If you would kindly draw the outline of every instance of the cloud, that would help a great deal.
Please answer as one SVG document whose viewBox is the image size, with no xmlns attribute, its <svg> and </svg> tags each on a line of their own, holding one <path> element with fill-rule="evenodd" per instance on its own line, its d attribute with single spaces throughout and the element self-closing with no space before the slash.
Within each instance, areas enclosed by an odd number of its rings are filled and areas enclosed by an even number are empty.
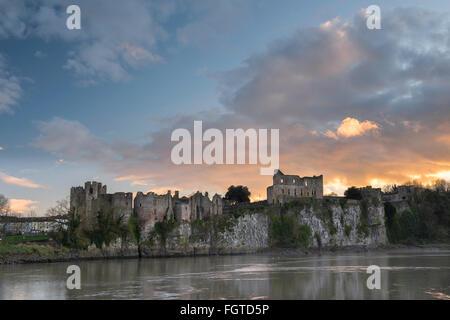
<svg viewBox="0 0 450 320">
<path fill-rule="evenodd" d="M 84 2 L 80 5 L 84 16 L 82 28 L 83 35 L 76 39 L 78 44 L 73 51 L 64 67 L 72 72 L 83 80 L 99 81 L 110 80 L 117 82 L 126 80 L 130 77 L 128 72 L 135 68 L 148 64 L 160 63 L 164 60 L 156 53 L 158 41 L 163 41 L 167 35 L 158 19 L 159 13 L 158 1 L 154 4 L 150 4 L 146 1 L 137 0 L 113 3 L 103 0 L 94 2 L 90 1 Z M 125 23 L 119 23 L 125 16 L 134 18 Z"/>
<path fill-rule="evenodd" d="M 134 182 L 130 183 L 130 186 L 137 186 L 144 187 L 148 187 L 151 186 L 147 183 L 146 183 L 139 181 L 132 181 Z"/>
<path fill-rule="evenodd" d="M 66 8 L 73 3 L 67 0 L 12 1 L 0 0 L 0 39 L 13 37 L 21 39 L 35 37 L 49 41 L 53 40 L 66 42 L 70 47 L 67 59 L 62 67 L 69 72 L 83 85 L 93 85 L 105 81 L 127 81 L 134 69 L 164 62 L 164 58 L 158 53 L 165 42 L 174 45 L 199 44 L 204 43 L 209 44 L 213 40 L 218 40 L 231 33 L 236 32 L 252 11 L 251 10 L 256 1 L 220 0 L 213 1 L 145 0 L 112 1 L 108 0 L 80 0 L 76 3 L 81 7 L 81 30 L 69 30 L 65 27 L 67 17 Z M 38 50 L 34 55 L 41 58 L 45 55 Z M 172 20 L 175 16 L 178 21 L 175 27 Z"/>
<path fill-rule="evenodd" d="M 320 27 L 298 30 L 293 36 L 273 42 L 265 52 L 249 57 L 240 68 L 217 74 L 223 89 L 222 101 L 228 108 L 267 123 L 272 119 L 279 123 L 299 121 L 309 127 L 321 126 L 326 122 L 336 122 L 348 117 L 370 120 L 382 124 L 388 114 L 390 120 L 395 122 L 425 120 L 438 121 L 441 113 L 447 114 L 445 104 L 449 97 L 445 84 L 450 78 L 450 52 L 448 46 L 448 16 L 417 9 L 399 9 L 384 17 L 384 28 L 390 32 L 373 32 L 365 27 L 365 18 L 359 14 L 355 16 L 353 23 L 336 19 L 329 21 L 326 28 Z M 424 102 L 431 102 L 430 106 L 424 107 Z M 429 108 L 437 112 L 430 114 Z"/>
<path fill-rule="evenodd" d="M 450 170 L 448 171 L 444 171 L 436 173 L 430 174 L 427 175 L 427 177 L 435 178 L 440 179 L 442 179 L 450 181 Z"/>
<path fill-rule="evenodd" d="M 77 121 L 71 121 L 57 117 L 55 117 L 47 122 L 36 122 L 41 134 L 33 142 L 34 146 L 53 154 L 60 156 L 60 158 L 96 160 L 107 159 L 113 156 L 112 148 L 107 142 L 92 135 L 86 127 Z"/>
<path fill-rule="evenodd" d="M 343 179 L 339 178 L 335 178 L 332 180 L 330 179 L 324 186 L 324 195 L 334 193 L 338 195 L 343 195 L 346 189 L 349 187 L 347 182 Z"/>
<path fill-rule="evenodd" d="M 0 180 L 8 184 L 15 185 L 22 187 L 29 188 L 42 188 L 42 186 L 29 180 L 25 178 L 20 178 L 8 175 L 4 173 L 0 172 Z"/>
<path fill-rule="evenodd" d="M 0 151 L 4 149 L 1 145 L 0 147 Z"/>
<path fill-rule="evenodd" d="M 228 110 L 258 126 L 280 128 L 282 154 L 281 167 L 292 167 L 294 171 L 325 172 L 325 180 L 346 176 L 351 183 L 363 185 L 378 176 L 384 176 L 386 181 L 406 181 L 411 172 L 419 173 L 446 169 L 442 161 L 450 156 L 446 137 L 450 131 L 450 110 L 446 101 L 450 100 L 448 83 L 450 79 L 450 20 L 448 15 L 420 9 L 402 8 L 386 14 L 383 18 L 383 32 L 372 32 L 366 28 L 364 18 L 359 12 L 351 22 L 335 18 L 317 27 L 298 30 L 290 37 L 273 41 L 265 51 L 247 58 L 239 68 L 215 74 L 221 85 L 222 95 L 221 100 Z M 330 124 L 337 124 L 337 130 L 329 130 Z M 359 139 L 343 139 L 357 135 Z M 324 133 L 318 137 L 317 132 Z M 357 119 L 371 119 L 363 121 Z"/>
<path fill-rule="evenodd" d="M 13 36 L 21 38 L 25 36 L 26 31 L 27 17 L 25 6 L 25 1 L 16 1 L 0 0 L 0 38 L 6 38 L 10 36 Z"/>
<path fill-rule="evenodd" d="M 340 125 L 335 133 L 329 130 L 324 134 L 329 137 L 334 139 L 338 139 L 338 136 L 344 137 L 346 138 L 363 135 L 371 131 L 377 131 L 380 127 L 375 123 L 368 120 L 361 122 L 357 119 L 352 118 L 348 117 L 348 118 L 344 119 Z"/>
<path fill-rule="evenodd" d="M 129 72 L 135 68 L 151 64 L 163 62 L 162 58 L 156 53 L 158 41 L 164 41 L 167 37 L 167 33 L 162 25 L 175 10 L 175 0 L 162 1 L 158 0 L 150 2 L 143 0 L 117 1 L 101 0 L 96 1 L 82 0 L 77 2 L 81 9 L 82 30 L 69 30 L 65 27 L 67 16 L 65 9 L 72 3 L 66 0 L 45 0 L 30 2 L 0 0 L 0 38 L 8 38 L 12 37 L 23 38 L 36 37 L 46 40 L 56 40 L 63 41 L 69 44 L 71 49 L 66 62 L 63 67 L 74 75 L 81 82 L 85 84 L 94 84 L 103 81 L 123 81 L 129 78 Z M 40 51 L 36 51 L 35 56 L 39 58 L 46 56 Z M 125 22 L 124 17 L 133 17 Z"/>
<path fill-rule="evenodd" d="M 12 75 L 8 69 L 6 64 L 6 60 L 0 52 L 0 114 L 5 112 L 8 113 L 13 113 L 13 108 L 17 106 L 19 101 L 23 94 L 23 90 L 22 88 L 20 79 L 16 76 Z"/>
<path fill-rule="evenodd" d="M 198 113 L 173 115 L 165 125 L 151 134 L 147 142 L 121 141 L 109 141 L 93 134 L 79 122 L 57 118 L 41 123 L 35 145 L 63 159 L 93 163 L 122 181 L 145 181 L 154 185 L 156 189 L 171 186 L 187 191 L 205 190 L 222 192 L 230 184 L 246 184 L 254 194 L 265 194 L 265 188 L 271 184 L 271 177 L 259 175 L 259 166 L 242 165 L 176 166 L 170 162 L 170 134 L 176 128 L 186 128 L 192 130 L 193 120 L 203 120 L 204 130 L 208 128 L 273 128 L 280 129 L 280 164 L 283 172 L 304 175 L 324 174 L 327 190 L 340 193 L 346 185 L 367 185 L 373 182 L 406 182 L 413 175 L 423 176 L 450 171 L 448 140 L 450 133 L 450 89 L 450 20 L 447 15 L 418 9 L 397 9 L 383 17 L 383 32 L 374 32 L 366 28 L 364 16 L 359 12 L 351 22 L 335 18 L 321 26 L 299 30 L 290 37 L 276 40 L 264 51 L 247 58 L 240 67 L 214 74 L 219 83 L 223 111 L 207 110 Z"/>
<path fill-rule="evenodd" d="M 121 45 L 121 47 L 125 52 L 125 57 L 130 65 L 140 61 L 147 60 L 151 62 L 163 62 L 164 60 L 163 58 L 156 54 L 154 54 L 144 49 L 139 47 L 133 46 L 127 43 L 125 43 Z"/>
<path fill-rule="evenodd" d="M 338 138 L 338 136 L 333 131 L 329 130 L 328 130 L 323 134 L 326 136 L 333 139 L 337 140 Z"/>
<path fill-rule="evenodd" d="M 34 54 L 35 57 L 38 58 L 42 59 L 43 58 L 47 57 L 47 54 L 41 51 L 37 50 Z"/>
<path fill-rule="evenodd" d="M 23 213 L 31 211 L 37 210 L 37 204 L 40 202 L 36 201 L 23 199 L 9 199 L 11 211 L 17 213 Z"/>
<path fill-rule="evenodd" d="M 410 128 L 415 132 L 419 132 L 422 128 L 419 121 L 403 121 L 402 123 L 405 127 Z"/>
</svg>

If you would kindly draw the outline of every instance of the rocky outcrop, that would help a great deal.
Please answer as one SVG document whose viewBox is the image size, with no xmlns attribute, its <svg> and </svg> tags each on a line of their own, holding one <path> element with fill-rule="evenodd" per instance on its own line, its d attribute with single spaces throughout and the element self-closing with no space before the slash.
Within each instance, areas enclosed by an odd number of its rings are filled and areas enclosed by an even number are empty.
<svg viewBox="0 0 450 320">
<path fill-rule="evenodd" d="M 338 200 L 328 200 L 306 199 L 288 203 L 281 207 L 266 207 L 259 209 L 255 212 L 245 212 L 213 217 L 209 219 L 180 224 L 175 226 L 166 234 L 153 232 L 146 243 L 148 248 L 163 248 L 169 250 L 204 250 L 234 248 L 263 249 L 274 245 L 272 228 L 273 218 L 284 216 L 289 217 L 295 225 L 294 229 L 300 226 L 309 230 L 307 245 L 301 244 L 309 248 L 369 247 L 375 247 L 386 244 L 387 240 L 384 222 L 384 208 L 380 201 L 370 200 L 359 201 L 342 199 Z M 285 227 L 290 228 L 289 224 Z"/>
<path fill-rule="evenodd" d="M 294 216 L 300 225 L 307 225 L 311 231 L 310 247 L 340 247 L 353 246 L 376 247 L 387 243 L 384 221 L 384 206 L 380 203 L 373 203 L 370 201 L 363 201 L 347 200 L 339 200 L 322 201 L 318 203 L 306 204 L 302 207 L 295 207 L 288 209 L 286 213 Z"/>
<path fill-rule="evenodd" d="M 62 254 L 52 254 L 53 258 L 37 255 L 42 261 L 59 261 L 83 259 L 138 257 L 156 257 L 251 253 L 271 248 L 276 248 L 278 243 L 274 226 L 278 222 L 283 228 L 277 228 L 282 237 L 290 236 L 296 241 L 288 243 L 303 249 L 337 249 L 353 247 L 364 248 L 374 248 L 387 243 L 384 219 L 384 205 L 376 199 L 360 201 L 341 199 L 302 199 L 289 202 L 280 207 L 274 206 L 264 206 L 235 211 L 229 214 L 214 216 L 190 222 L 159 222 L 150 233 L 145 232 L 139 248 L 129 239 L 125 241 L 118 239 L 112 244 L 99 248 L 92 245 L 86 250 L 71 250 Z M 18 261 L 27 262 L 26 258 L 16 259 L 10 254 L 2 263 Z M 34 248 L 30 254 L 34 257 L 29 262 L 37 261 Z M 289 224 L 279 223 L 282 219 Z"/>
<path fill-rule="evenodd" d="M 269 247 L 269 217 L 265 214 L 254 213 L 256 214 L 244 214 L 240 216 L 229 215 L 217 216 L 204 220 L 200 220 L 192 222 L 185 222 L 174 226 L 172 230 L 165 235 L 161 232 L 152 232 L 145 243 L 147 248 L 163 248 L 169 250 L 176 250 L 182 249 L 187 251 L 197 249 L 227 249 L 231 248 L 252 249 L 260 249 Z"/>
</svg>

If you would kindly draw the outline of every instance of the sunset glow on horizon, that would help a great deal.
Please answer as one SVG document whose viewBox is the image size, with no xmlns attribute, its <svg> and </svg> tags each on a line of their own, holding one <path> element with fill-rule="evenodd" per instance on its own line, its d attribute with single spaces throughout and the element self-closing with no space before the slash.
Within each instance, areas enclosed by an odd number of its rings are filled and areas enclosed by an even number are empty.
<svg viewBox="0 0 450 320">
<path fill-rule="evenodd" d="M 365 3 L 358 1 L 341 8 L 330 5 L 290 3 L 281 8 L 275 4 L 257 5 L 253 0 L 244 5 L 232 2 L 224 13 L 208 6 L 192 10 L 170 0 L 154 6 L 141 5 L 141 0 L 120 3 L 103 13 L 89 1 L 79 1 L 86 18 L 78 33 L 65 29 L 65 12 L 47 0 L 38 8 L 16 4 L 15 14 L 0 22 L 0 41 L 4 42 L 0 50 L 0 193 L 13 200 L 18 212 L 36 211 L 41 216 L 58 200 L 68 197 L 71 187 L 95 180 L 108 186 L 108 192 L 155 192 L 161 195 L 178 189 L 183 196 L 198 191 L 224 195 L 230 185 L 247 185 L 255 202 L 266 198 L 266 188 L 272 184 L 272 177 L 260 175 L 261 164 L 206 164 L 176 165 L 171 160 L 172 134 L 177 128 L 193 130 L 195 121 L 202 121 L 203 130 L 250 129 L 279 130 L 279 169 L 288 174 L 303 176 L 324 175 L 324 194 L 342 195 L 349 186 L 369 186 L 378 187 L 415 181 L 427 186 L 439 179 L 450 180 L 450 4 L 406 7 L 396 0 L 382 5 L 382 29 L 369 30 L 366 23 Z M 123 11 L 136 18 L 119 28 L 116 23 Z M 254 20 L 251 27 L 244 27 L 251 16 Z M 286 16 L 284 23 L 275 17 Z M 23 28 L 11 28 L 23 24 Z"/>
</svg>

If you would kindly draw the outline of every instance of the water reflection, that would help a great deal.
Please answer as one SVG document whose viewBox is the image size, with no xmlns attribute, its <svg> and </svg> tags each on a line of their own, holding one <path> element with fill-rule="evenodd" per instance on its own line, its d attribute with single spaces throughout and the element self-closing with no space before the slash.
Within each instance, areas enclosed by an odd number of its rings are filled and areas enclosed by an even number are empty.
<svg viewBox="0 0 450 320">
<path fill-rule="evenodd" d="M 280 257 L 265 255 L 231 256 L 131 260 L 114 260 L 6 266 L 0 266 L 0 299 L 445 299 L 450 297 L 450 252 L 432 253 L 368 254 Z M 65 286 L 67 277 L 66 270 L 70 264 L 77 264 L 81 267 L 82 290 L 67 290 Z M 373 264 L 381 266 L 381 290 L 369 290 L 366 286 L 367 277 L 366 267 Z"/>
</svg>

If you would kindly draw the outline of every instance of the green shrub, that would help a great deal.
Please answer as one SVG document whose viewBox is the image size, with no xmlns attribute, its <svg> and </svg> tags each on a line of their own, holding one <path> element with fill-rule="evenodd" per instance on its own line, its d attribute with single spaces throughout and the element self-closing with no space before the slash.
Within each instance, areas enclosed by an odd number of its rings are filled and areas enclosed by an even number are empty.
<svg viewBox="0 0 450 320">
<path fill-rule="evenodd" d="M 385 226 L 387 235 L 389 242 L 393 243 L 397 242 L 397 238 L 398 230 L 395 230 L 399 227 L 396 224 L 395 218 L 396 214 L 396 209 L 390 202 L 386 202 L 384 205 L 385 215 Z"/>
<path fill-rule="evenodd" d="M 158 236 L 161 243 L 161 246 L 164 247 L 166 246 L 167 238 L 168 234 L 176 228 L 178 224 L 172 219 L 168 220 L 170 221 L 163 220 L 165 221 L 155 223 L 154 228 L 151 232 L 152 234 L 152 232 Z"/>
<path fill-rule="evenodd" d="M 9 236 L 2 239 L 2 242 L 7 243 L 15 243 L 28 242 L 41 241 L 48 240 L 50 239 L 50 235 L 31 235 L 29 236 Z"/>
<path fill-rule="evenodd" d="M 345 211 L 345 207 L 347 203 L 348 199 L 346 198 L 341 198 L 340 200 L 339 198 L 339 203 L 343 211 L 344 209 Z"/>
<path fill-rule="evenodd" d="M 333 212 L 331 208 L 331 207 L 325 205 L 325 206 L 322 207 L 320 211 L 320 218 L 321 218 L 323 222 L 327 224 L 330 234 L 331 235 L 333 235 L 337 233 L 337 230 L 334 224 L 333 219 Z"/>
<path fill-rule="evenodd" d="M 49 259 L 53 258 L 58 254 L 63 254 L 68 252 L 68 249 L 64 248 L 55 248 L 49 245 L 24 244 L 17 244 L 13 245 L 9 244 L 0 244 L 0 258 L 8 258 L 14 256 L 23 256 L 27 257 L 36 256 L 43 258 Z"/>
<path fill-rule="evenodd" d="M 244 213 L 240 210 L 236 210 L 232 212 L 232 214 L 234 218 L 238 218 L 244 215 Z"/>
<path fill-rule="evenodd" d="M 281 247 L 308 247 L 310 242 L 312 232 L 308 225 L 299 225 L 295 218 L 287 215 L 283 215 L 277 216 L 275 215 L 271 216 L 270 237 L 272 246 Z"/>
<path fill-rule="evenodd" d="M 191 227 L 192 231 L 191 238 L 192 241 L 206 241 L 210 232 L 212 227 L 209 219 L 204 219 L 202 220 L 195 220 L 191 222 Z"/>
<path fill-rule="evenodd" d="M 380 200 L 376 197 L 372 197 L 371 201 L 374 206 L 379 206 L 380 204 Z"/>
<path fill-rule="evenodd" d="M 362 194 L 360 189 L 353 186 L 349 188 L 344 192 L 345 197 L 348 199 L 361 200 L 362 198 Z"/>
<path fill-rule="evenodd" d="M 107 246 L 119 238 L 123 239 L 127 239 L 129 232 L 129 227 L 123 224 L 124 216 L 115 217 L 111 209 L 109 208 L 100 208 L 97 212 L 95 224 L 94 225 L 92 231 L 87 231 L 90 241 L 95 244 L 97 248 L 102 248 L 104 244 Z"/>
<path fill-rule="evenodd" d="M 369 237 L 369 232 L 368 217 L 369 212 L 368 211 L 368 204 L 366 199 L 365 199 L 361 201 L 360 202 L 360 210 L 361 208 L 360 222 L 357 228 L 358 235 L 365 237 Z"/>
<path fill-rule="evenodd" d="M 221 215 L 219 216 L 215 216 L 213 220 L 215 233 L 221 233 L 232 230 L 238 219 L 233 216 L 225 215 Z"/>
<path fill-rule="evenodd" d="M 302 210 L 308 202 L 308 200 L 306 199 L 292 199 L 294 200 L 290 200 L 283 205 L 283 208 L 287 210 L 296 208 Z"/>
<path fill-rule="evenodd" d="M 307 225 L 300 225 L 296 227 L 295 243 L 298 245 L 304 247 L 308 247 L 310 243 L 310 239 L 312 234 L 310 227 Z"/>
<path fill-rule="evenodd" d="M 369 235 L 369 226 L 366 220 L 367 219 L 361 218 L 360 222 L 357 228 L 358 235 L 365 237 L 368 237 Z"/>
<path fill-rule="evenodd" d="M 65 247 L 75 249 L 87 249 L 91 242 L 87 234 L 82 230 L 81 216 L 73 210 L 71 210 L 68 215 L 68 221 L 65 229 L 63 228 L 58 232 L 53 235 L 54 239 L 59 243 Z"/>
<path fill-rule="evenodd" d="M 322 243 L 320 235 L 316 232 L 315 231 L 314 237 L 315 237 L 319 247 L 319 249 L 322 245 Z"/>
<path fill-rule="evenodd" d="M 347 237 L 349 237 L 351 233 L 352 228 L 353 227 L 349 225 L 345 225 L 344 230 Z"/>
<path fill-rule="evenodd" d="M 425 241 L 442 240 L 446 240 L 445 232 L 440 233 L 441 237 L 437 236 L 436 230 L 443 227 L 436 224 L 436 211 L 435 204 L 426 202 L 427 206 L 422 206 L 422 203 L 417 204 L 413 203 L 410 204 L 410 210 L 405 210 L 401 212 L 397 212 L 396 208 L 390 203 L 385 203 L 385 226 L 389 242 L 394 243 L 402 243 L 409 244 L 420 243 Z"/>
<path fill-rule="evenodd" d="M 130 233 L 134 242 L 137 246 L 140 246 L 141 242 L 142 235 L 142 231 L 143 227 L 139 221 L 138 217 L 135 214 L 131 215 L 128 222 L 128 226 L 130 231 Z"/>
</svg>

